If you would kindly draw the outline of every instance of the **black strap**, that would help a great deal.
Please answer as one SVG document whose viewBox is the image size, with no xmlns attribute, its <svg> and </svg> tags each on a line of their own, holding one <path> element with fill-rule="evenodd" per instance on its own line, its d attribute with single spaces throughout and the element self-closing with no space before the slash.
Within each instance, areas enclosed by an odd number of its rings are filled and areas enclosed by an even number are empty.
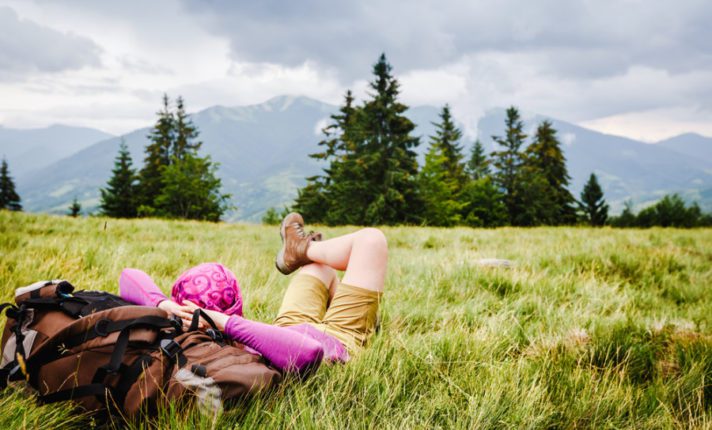
<svg viewBox="0 0 712 430">
<path fill-rule="evenodd" d="M 17 360 L 12 360 L 1 369 L 0 370 L 0 390 L 4 390 L 7 386 L 7 379 L 10 375 L 10 371 L 17 365 Z M 20 316 L 18 307 L 11 303 L 4 303 L 0 305 L 0 314 L 7 309 L 6 314 L 8 318 L 13 318 L 17 323 L 17 318 Z M 13 334 L 15 332 L 14 327 L 12 329 Z M 17 351 L 17 343 L 14 350 Z M 24 350 L 24 344 L 23 346 L 23 352 Z"/>
<path fill-rule="evenodd" d="M 114 400 L 117 406 L 122 407 L 123 405 L 129 390 L 141 375 L 146 367 L 150 366 L 153 361 L 152 357 L 148 355 L 142 355 L 135 360 L 122 374 L 121 378 L 114 389 Z"/>
<path fill-rule="evenodd" d="M 0 369 L 0 390 L 4 390 L 6 388 L 9 381 L 8 379 L 10 374 L 12 370 L 17 364 L 16 360 L 13 360 Z"/>
<path fill-rule="evenodd" d="M 19 308 L 15 307 L 8 309 L 7 316 L 15 320 L 15 324 L 12 326 L 11 330 L 15 335 L 15 340 L 16 344 L 15 355 L 19 354 L 23 360 L 27 357 L 24 348 L 24 333 L 22 333 L 22 326 L 27 313 L 27 309 L 23 303 Z"/>
<path fill-rule="evenodd" d="M 0 304 L 0 313 L 1 313 L 7 308 L 11 308 L 17 309 L 17 307 L 12 303 L 2 303 L 4 304 Z"/>
<path fill-rule="evenodd" d="M 215 331 L 220 331 L 214 322 L 203 309 L 198 308 L 193 312 L 193 316 L 191 322 L 191 324 L 188 331 L 194 331 L 198 330 L 200 317 L 202 317 Z"/>
<path fill-rule="evenodd" d="M 21 303 L 27 307 L 42 310 L 54 310 L 59 309 L 73 317 L 77 318 L 81 316 L 81 312 L 84 307 L 89 304 L 89 302 L 77 297 L 42 297 L 40 298 L 30 298 Z"/>
<path fill-rule="evenodd" d="M 121 331 L 114 346 L 114 349 L 111 357 L 108 363 L 98 368 L 93 378 L 92 383 L 98 383 L 103 382 L 107 375 L 116 373 L 120 369 L 124 355 L 128 346 L 129 337 L 132 327 L 127 327 Z"/>
<path fill-rule="evenodd" d="M 91 384 L 80 386 L 73 388 L 62 390 L 49 394 L 41 396 L 38 396 L 38 401 L 45 403 L 52 403 L 90 396 L 95 396 L 99 397 L 104 401 L 106 400 L 107 392 L 111 389 L 101 384 L 95 384 Z"/>
</svg>

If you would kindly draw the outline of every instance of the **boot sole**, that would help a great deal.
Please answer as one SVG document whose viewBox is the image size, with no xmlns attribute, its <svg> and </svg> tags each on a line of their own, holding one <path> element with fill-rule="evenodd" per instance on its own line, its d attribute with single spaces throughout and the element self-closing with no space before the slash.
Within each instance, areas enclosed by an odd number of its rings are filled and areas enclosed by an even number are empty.
<svg viewBox="0 0 712 430">
<path fill-rule="evenodd" d="M 278 271 L 279 271 L 283 274 L 287 275 L 293 272 L 286 266 L 284 262 L 285 244 L 286 227 L 283 219 L 280 226 L 280 236 L 282 243 L 282 247 L 279 251 L 276 257 L 275 261 L 275 265 Z"/>
</svg>

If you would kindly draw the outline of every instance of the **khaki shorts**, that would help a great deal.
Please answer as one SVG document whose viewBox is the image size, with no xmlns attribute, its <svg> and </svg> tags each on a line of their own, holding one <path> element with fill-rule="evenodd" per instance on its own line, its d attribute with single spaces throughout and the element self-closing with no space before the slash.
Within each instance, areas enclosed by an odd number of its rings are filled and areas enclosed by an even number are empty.
<svg viewBox="0 0 712 430">
<path fill-rule="evenodd" d="M 378 309 L 382 293 L 340 283 L 337 287 L 333 298 L 329 304 L 329 294 L 327 286 L 317 278 L 306 274 L 297 274 L 291 281 L 287 289 L 279 312 L 274 324 L 280 326 L 289 326 L 307 323 L 324 333 L 331 335 L 340 340 L 351 354 L 359 352 L 365 346 L 375 330 Z"/>
</svg>

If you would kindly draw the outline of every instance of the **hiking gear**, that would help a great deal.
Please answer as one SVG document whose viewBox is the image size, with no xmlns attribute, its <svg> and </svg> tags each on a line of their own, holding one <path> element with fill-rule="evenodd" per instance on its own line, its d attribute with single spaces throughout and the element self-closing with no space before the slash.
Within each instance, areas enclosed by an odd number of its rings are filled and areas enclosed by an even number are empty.
<svg viewBox="0 0 712 430">
<path fill-rule="evenodd" d="M 280 227 L 280 235 L 283 245 L 276 257 L 275 264 L 278 270 L 283 274 L 288 275 L 303 266 L 313 262 L 307 256 L 307 249 L 312 241 L 321 241 L 321 233 L 311 232 L 307 234 L 304 230 L 304 222 L 301 215 L 293 212 L 287 215 L 283 220 Z"/>
<path fill-rule="evenodd" d="M 230 270 L 218 263 L 204 263 L 187 270 L 181 274 L 172 287 L 171 298 L 178 303 L 182 305 L 184 300 L 188 300 L 205 309 L 218 311 L 228 315 L 243 315 L 243 301 L 238 280 Z"/>
<path fill-rule="evenodd" d="M 8 381 L 26 380 L 38 393 L 38 400 L 43 403 L 73 400 L 86 410 L 104 415 L 110 413 L 130 418 L 143 411 L 150 413 L 174 400 L 197 401 L 202 411 L 214 414 L 220 413 L 223 401 L 245 396 L 267 388 L 280 380 L 280 373 L 265 365 L 258 356 L 248 353 L 243 345 L 228 341 L 202 310 L 196 310 L 189 330 L 183 331 L 180 319 L 170 318 L 162 309 L 131 305 L 121 298 L 108 293 L 95 291 L 74 291 L 74 287 L 66 281 L 47 281 L 19 290 L 14 304 L 0 304 L 0 310 L 5 310 L 8 318 L 2 337 L 3 357 L 0 372 L 0 388 L 4 388 Z M 201 317 L 214 327 L 203 332 L 197 330 Z"/>
</svg>

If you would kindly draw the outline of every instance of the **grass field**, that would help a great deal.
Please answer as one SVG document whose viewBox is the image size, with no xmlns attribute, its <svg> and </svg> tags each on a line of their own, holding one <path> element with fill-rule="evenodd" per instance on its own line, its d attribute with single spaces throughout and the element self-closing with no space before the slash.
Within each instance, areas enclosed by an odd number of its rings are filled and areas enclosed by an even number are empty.
<svg viewBox="0 0 712 430">
<path fill-rule="evenodd" d="M 398 227 L 384 229 L 391 249 L 381 332 L 367 351 L 346 365 L 323 367 L 305 383 L 290 379 L 271 395 L 229 411 L 215 424 L 193 411 L 172 410 L 137 425 L 162 428 L 371 428 L 712 428 L 712 230 L 630 230 L 556 228 L 477 230 Z M 80 288 L 117 292 L 117 280 L 122 267 L 137 267 L 151 274 L 166 292 L 180 271 L 204 261 L 219 261 L 231 268 L 242 282 L 248 318 L 269 322 L 275 315 L 288 280 L 273 268 L 273 257 L 279 243 L 277 227 L 150 220 L 129 221 L 97 218 L 70 218 L 0 212 L 0 299 L 11 300 L 14 288 L 45 278 L 65 278 Z M 31 396 L 15 387 L 0 395 L 0 428 L 86 426 L 93 422 L 63 406 L 36 406 Z M 488 257 L 508 258 L 516 263 L 512 269 L 480 268 L 475 260 Z M 326 237 L 346 232 L 352 228 L 323 228 Z"/>
</svg>

